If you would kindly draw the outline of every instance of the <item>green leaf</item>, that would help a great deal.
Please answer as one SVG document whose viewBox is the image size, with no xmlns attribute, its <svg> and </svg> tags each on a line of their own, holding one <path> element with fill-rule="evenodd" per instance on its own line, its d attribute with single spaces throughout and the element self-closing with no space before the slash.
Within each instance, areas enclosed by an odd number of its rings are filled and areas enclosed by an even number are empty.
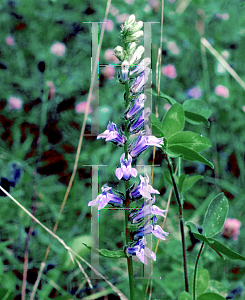
<svg viewBox="0 0 245 300">
<path fill-rule="evenodd" d="M 164 134 L 164 136 L 168 139 L 170 136 L 179 131 L 182 131 L 184 127 L 185 121 L 184 111 L 182 105 L 176 103 L 167 111 L 163 119 L 162 124 L 162 130 Z"/>
<path fill-rule="evenodd" d="M 169 171 L 165 171 L 164 173 L 164 177 L 168 183 L 172 186 L 173 185 L 170 173 Z"/>
<path fill-rule="evenodd" d="M 178 179 L 178 189 L 181 194 L 183 186 L 183 185 L 185 181 L 187 176 L 184 174 L 182 174 Z"/>
<path fill-rule="evenodd" d="M 203 176 L 199 175 L 195 175 L 193 176 L 187 177 L 183 184 L 182 191 L 183 192 L 184 192 L 194 185 L 196 182 L 203 178 Z"/>
<path fill-rule="evenodd" d="M 207 242 L 205 243 L 209 244 L 208 239 L 206 237 L 199 233 L 197 228 L 195 224 L 189 221 L 185 223 L 185 224 L 194 235 L 196 238 L 203 242 Z"/>
<path fill-rule="evenodd" d="M 156 92 L 152 92 L 152 95 L 156 96 L 165 100 L 171 105 L 174 105 L 176 102 L 177 101 L 173 98 L 167 95 L 160 91 L 160 92 L 158 96 Z"/>
<path fill-rule="evenodd" d="M 125 258 L 127 257 L 123 250 L 113 251 L 105 249 L 97 249 L 93 247 L 88 246 L 84 243 L 83 243 L 87 248 L 93 251 L 99 255 L 104 257 L 111 258 Z"/>
<path fill-rule="evenodd" d="M 178 132 L 172 135 L 168 140 L 168 145 L 181 145 L 189 148 L 197 152 L 200 152 L 212 146 L 210 141 L 208 138 L 200 136 L 199 134 L 193 132 L 187 131 L 183 131 L 185 132 Z"/>
<path fill-rule="evenodd" d="M 162 130 L 160 130 L 162 129 L 156 126 L 157 125 L 152 124 L 152 135 L 153 135 L 159 138 L 162 137 L 164 137 L 164 134 Z"/>
<path fill-rule="evenodd" d="M 227 291 L 225 285 L 218 281 L 214 280 L 210 280 L 209 282 L 209 286 L 206 292 L 219 294 L 220 295 L 224 297 L 226 297 L 227 293 Z"/>
<path fill-rule="evenodd" d="M 207 238 L 209 246 L 213 249 L 217 251 L 218 252 L 220 252 L 228 257 L 233 260 L 241 260 L 245 261 L 245 257 L 241 255 L 230 249 L 220 242 L 219 241 L 212 238 Z"/>
<path fill-rule="evenodd" d="M 203 229 L 203 235 L 207 237 L 212 237 L 218 233 L 223 227 L 226 218 L 228 213 L 229 205 L 228 207 L 228 202 L 226 198 L 223 193 L 221 193 L 214 198 L 213 198 L 209 205 L 206 213 L 204 218 Z"/>
<path fill-rule="evenodd" d="M 191 112 L 185 111 L 185 115 L 186 121 L 187 121 L 192 124 L 197 125 L 201 123 L 202 123 L 207 127 L 209 128 L 210 126 L 210 122 L 206 118 L 201 115 Z"/>
<path fill-rule="evenodd" d="M 224 300 L 226 299 L 218 294 L 214 293 L 206 293 L 201 295 L 196 299 L 199 300 Z"/>
<path fill-rule="evenodd" d="M 172 145 L 168 147 L 169 150 L 177 154 L 183 158 L 190 161 L 198 161 L 203 163 L 211 167 L 212 168 L 214 168 L 212 163 L 210 162 L 205 158 L 197 152 L 187 147 L 180 145 Z"/>
<path fill-rule="evenodd" d="M 161 129 L 162 125 L 161 126 L 161 121 L 157 118 L 155 114 L 151 113 L 151 117 L 150 115 L 152 125 L 154 125 L 159 128 Z"/>
<path fill-rule="evenodd" d="M 181 292 L 181 294 L 179 296 L 178 300 L 192 300 L 192 296 L 188 293 L 184 291 L 185 292 Z"/>
<path fill-rule="evenodd" d="M 197 272 L 196 281 L 196 295 L 197 297 L 202 294 L 206 291 L 209 285 L 209 280 L 210 276 L 208 270 L 203 268 L 198 268 Z M 193 274 L 190 281 L 191 291 L 193 295 L 193 286 L 194 274 Z"/>
<path fill-rule="evenodd" d="M 11 242 L 9 239 L 8 241 L 2 242 L 0 244 L 0 251 L 1 251 L 7 246 L 12 243 Z"/>
</svg>

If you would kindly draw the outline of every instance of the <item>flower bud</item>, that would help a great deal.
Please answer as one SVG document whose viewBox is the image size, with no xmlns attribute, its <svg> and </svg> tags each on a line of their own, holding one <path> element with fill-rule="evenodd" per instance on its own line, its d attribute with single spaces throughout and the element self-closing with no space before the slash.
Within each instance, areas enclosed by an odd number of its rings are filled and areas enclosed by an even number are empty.
<svg viewBox="0 0 245 300">
<path fill-rule="evenodd" d="M 115 56 L 121 61 L 123 61 L 124 57 L 124 52 L 122 47 L 121 46 L 117 46 L 114 50 Z"/>
<path fill-rule="evenodd" d="M 132 34 L 128 36 L 127 35 L 126 42 L 134 42 L 138 40 L 139 38 L 143 36 L 143 32 L 144 31 L 140 30 L 136 32 L 135 32 Z"/>
<path fill-rule="evenodd" d="M 137 22 L 136 21 L 135 25 L 130 28 L 130 32 L 131 31 L 135 32 L 140 30 L 143 26 L 143 22 L 141 21 Z"/>
<path fill-rule="evenodd" d="M 128 61 L 125 60 L 125 62 L 124 60 L 121 66 L 121 79 L 124 81 L 126 81 L 127 77 L 128 77 L 129 65 Z"/>
<path fill-rule="evenodd" d="M 141 59 L 141 57 L 144 52 L 145 49 L 141 44 L 136 50 L 130 60 L 130 65 L 134 64 L 136 62 Z"/>
<path fill-rule="evenodd" d="M 129 16 L 125 22 L 125 26 L 128 28 L 132 27 L 132 26 L 135 22 L 135 15 L 133 14 Z"/>
</svg>

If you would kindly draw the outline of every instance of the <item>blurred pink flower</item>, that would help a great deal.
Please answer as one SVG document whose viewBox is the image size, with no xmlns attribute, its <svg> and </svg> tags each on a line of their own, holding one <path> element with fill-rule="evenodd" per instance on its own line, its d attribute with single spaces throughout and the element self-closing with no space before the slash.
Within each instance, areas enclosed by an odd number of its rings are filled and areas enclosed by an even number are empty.
<svg viewBox="0 0 245 300">
<path fill-rule="evenodd" d="M 129 14 L 123 13 L 125 14 L 121 14 L 116 16 L 118 23 L 124 23 L 129 16 Z"/>
<path fill-rule="evenodd" d="M 52 99 L 54 97 L 55 93 L 55 87 L 52 81 L 46 81 L 46 85 L 48 86 L 49 90 L 49 92 L 48 99 Z"/>
<path fill-rule="evenodd" d="M 171 105 L 169 103 L 165 103 L 164 106 L 164 108 L 167 112 L 171 107 Z"/>
<path fill-rule="evenodd" d="M 215 94 L 224 98 L 228 98 L 229 96 L 229 92 L 228 88 L 222 85 L 217 85 L 219 86 L 216 86 L 215 90 Z"/>
<path fill-rule="evenodd" d="M 115 70 L 114 66 L 110 65 L 107 66 L 102 69 L 102 71 L 103 75 L 110 80 L 112 80 L 113 79 L 115 74 Z"/>
<path fill-rule="evenodd" d="M 51 46 L 51 49 L 50 49 L 52 53 L 58 57 L 59 57 L 64 55 L 66 50 L 66 46 L 62 43 L 59 42 L 55 43 Z"/>
<path fill-rule="evenodd" d="M 198 99 L 200 98 L 202 93 L 200 88 L 198 87 L 194 87 L 190 89 L 187 94 L 192 98 Z"/>
<path fill-rule="evenodd" d="M 170 64 L 169 65 L 162 67 L 162 73 L 167 77 L 173 79 L 177 77 L 176 69 L 175 69 L 174 65 Z"/>
<path fill-rule="evenodd" d="M 228 20 L 229 18 L 229 14 L 228 13 L 224 13 L 223 15 L 222 13 L 222 19 L 224 20 Z"/>
<path fill-rule="evenodd" d="M 6 44 L 10 46 L 13 46 L 15 42 L 14 41 L 14 40 L 12 36 L 7 36 L 5 40 Z"/>
<path fill-rule="evenodd" d="M 87 102 L 88 101 L 85 101 L 78 103 L 75 108 L 75 109 L 77 113 L 85 113 Z M 88 114 L 90 114 L 92 111 L 91 106 L 89 106 Z"/>
<path fill-rule="evenodd" d="M 19 98 L 15 97 L 11 97 L 8 99 L 9 105 L 9 109 L 20 109 L 22 106 L 22 100 Z"/>
<path fill-rule="evenodd" d="M 105 30 L 106 30 L 110 32 L 113 31 L 114 26 L 114 22 L 112 20 L 108 20 L 106 21 Z"/>
<path fill-rule="evenodd" d="M 236 241 L 238 238 L 238 237 L 240 230 L 241 222 L 237 219 L 235 219 L 227 218 L 224 224 L 223 231 L 222 230 L 222 235 L 226 238 L 231 238 Z"/>
<path fill-rule="evenodd" d="M 108 61 L 114 63 L 119 63 L 119 62 L 118 58 L 114 55 L 114 50 L 112 49 L 108 49 L 105 51 L 104 58 Z"/>
<path fill-rule="evenodd" d="M 171 53 L 175 55 L 178 55 L 179 53 L 180 52 L 178 47 L 174 41 L 169 41 L 167 44 L 168 51 L 169 49 Z"/>
</svg>

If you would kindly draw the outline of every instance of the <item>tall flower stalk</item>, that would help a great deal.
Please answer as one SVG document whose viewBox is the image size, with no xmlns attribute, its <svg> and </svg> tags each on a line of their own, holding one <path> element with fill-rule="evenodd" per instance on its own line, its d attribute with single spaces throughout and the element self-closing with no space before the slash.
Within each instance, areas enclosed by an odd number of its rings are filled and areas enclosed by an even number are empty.
<svg viewBox="0 0 245 300">
<path fill-rule="evenodd" d="M 126 238 L 124 250 L 127 258 L 128 272 L 130 292 L 130 299 L 135 300 L 133 263 L 132 256 L 137 256 L 142 263 L 147 264 L 148 258 L 156 260 L 155 253 L 146 247 L 146 242 L 145 235 L 152 234 L 164 241 L 168 233 L 163 231 L 159 225 L 156 225 L 157 219 L 156 215 L 163 216 L 165 211 L 153 204 L 156 198 L 151 195 L 160 193 L 149 184 L 149 178 L 147 174 L 141 176 L 138 184 L 131 184 L 130 179 L 137 176 L 139 172 L 131 165 L 136 163 L 138 157 L 150 146 L 161 147 L 164 143 L 162 138 L 157 138 L 149 133 L 145 125 L 149 112 L 144 109 L 144 103 L 146 96 L 142 93 L 144 85 L 147 81 L 151 70 L 147 67 L 150 63 L 150 58 L 141 59 L 145 47 L 139 45 L 140 39 L 143 35 L 142 27 L 144 22 L 135 22 L 135 15 L 131 15 L 121 27 L 121 32 L 122 46 L 117 46 L 114 50 L 115 55 L 121 62 L 121 69 L 119 77 L 119 82 L 125 86 L 124 101 L 125 111 L 123 117 L 123 125 L 118 129 L 116 124 L 109 122 L 107 129 L 96 138 L 103 138 L 107 141 L 111 141 L 118 146 L 123 148 L 124 150 L 120 158 L 121 167 L 116 169 L 115 173 L 118 179 L 125 181 L 125 188 L 124 192 L 117 191 L 106 185 L 102 187 L 102 193 L 94 200 L 89 202 L 88 206 L 98 205 L 98 209 L 102 209 L 108 204 L 119 207 L 124 208 L 125 212 L 125 230 Z M 132 202 L 138 203 L 140 200 L 144 200 L 141 206 L 130 207 Z"/>
</svg>

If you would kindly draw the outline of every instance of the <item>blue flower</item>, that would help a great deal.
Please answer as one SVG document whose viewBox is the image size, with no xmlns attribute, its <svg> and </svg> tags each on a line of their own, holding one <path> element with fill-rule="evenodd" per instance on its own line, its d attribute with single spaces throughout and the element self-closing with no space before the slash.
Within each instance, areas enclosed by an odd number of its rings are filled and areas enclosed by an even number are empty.
<svg viewBox="0 0 245 300">
<path fill-rule="evenodd" d="M 163 231 L 161 227 L 159 225 L 151 224 L 147 224 L 148 222 L 152 220 L 148 219 L 150 220 L 146 221 L 144 225 L 136 231 L 133 234 L 134 239 L 137 240 L 148 234 L 152 234 L 151 233 L 157 237 L 163 240 L 167 239 L 163 236 L 165 235 L 166 237 L 168 234 L 167 232 Z M 153 222 L 157 221 L 156 220 L 156 218 L 153 218 Z"/>
<path fill-rule="evenodd" d="M 125 158 L 125 153 L 121 156 L 120 160 L 121 164 L 121 168 L 117 168 L 116 173 L 117 178 L 120 180 L 123 178 L 126 180 L 129 180 L 131 176 L 136 177 L 137 175 L 137 171 L 136 169 L 131 167 L 132 159 L 132 158 L 129 153 L 128 155 L 128 159 L 126 161 Z"/>
<path fill-rule="evenodd" d="M 160 194 L 159 191 L 155 190 L 149 183 L 149 178 L 147 174 L 146 173 L 145 177 L 144 177 L 140 175 L 140 181 L 137 187 L 131 192 L 130 193 L 130 197 L 133 198 L 139 198 L 144 197 L 148 199 L 151 199 L 151 193 Z"/>
<path fill-rule="evenodd" d="M 117 129 L 117 127 L 115 123 L 109 121 L 107 128 L 107 130 L 106 130 L 102 133 L 97 136 L 97 139 L 104 138 L 105 138 L 106 141 L 111 141 L 119 145 L 119 146 L 123 146 L 124 145 L 126 141 L 126 137 L 124 135 L 120 135 Z"/>
<path fill-rule="evenodd" d="M 133 148 L 130 152 L 130 155 L 134 158 L 138 156 L 145 150 L 150 146 L 151 146 L 161 147 L 161 145 L 164 145 L 163 138 L 157 138 L 154 136 L 145 136 L 139 135 L 137 140 Z"/>
<path fill-rule="evenodd" d="M 107 187 L 105 184 L 101 189 L 102 190 L 102 194 L 98 195 L 96 199 L 89 202 L 88 205 L 89 206 L 93 206 L 98 205 L 98 208 L 99 210 L 105 207 L 108 203 L 117 206 L 122 206 L 123 202 L 123 199 L 120 197 L 114 194 L 111 187 Z"/>
<path fill-rule="evenodd" d="M 130 87 L 130 93 L 135 94 L 141 92 L 142 89 L 144 84 L 148 81 L 148 76 L 150 73 L 151 72 L 149 68 L 147 66 L 144 70 L 144 72 L 140 73 L 140 74 L 133 82 Z"/>
<path fill-rule="evenodd" d="M 149 118 L 151 111 L 150 113 L 150 108 L 146 108 L 141 114 L 135 122 L 130 126 L 129 131 L 132 133 L 136 133 L 140 131 L 144 125 L 144 124 L 148 122 L 148 118 Z"/>
<path fill-rule="evenodd" d="M 140 96 L 136 99 L 132 108 L 127 112 L 126 113 L 126 118 L 128 119 L 132 117 L 139 112 L 140 112 L 140 110 L 144 108 L 144 102 L 146 99 L 146 95 L 144 94 L 140 94 Z"/>
<path fill-rule="evenodd" d="M 156 257 L 155 253 L 145 246 L 147 242 L 146 241 L 144 237 L 141 240 L 137 241 L 137 242 L 133 247 L 129 247 L 126 249 L 126 253 L 129 255 L 135 255 L 139 258 L 141 262 L 147 265 L 148 263 L 147 257 L 151 258 L 155 261 L 156 261 Z"/>
</svg>

